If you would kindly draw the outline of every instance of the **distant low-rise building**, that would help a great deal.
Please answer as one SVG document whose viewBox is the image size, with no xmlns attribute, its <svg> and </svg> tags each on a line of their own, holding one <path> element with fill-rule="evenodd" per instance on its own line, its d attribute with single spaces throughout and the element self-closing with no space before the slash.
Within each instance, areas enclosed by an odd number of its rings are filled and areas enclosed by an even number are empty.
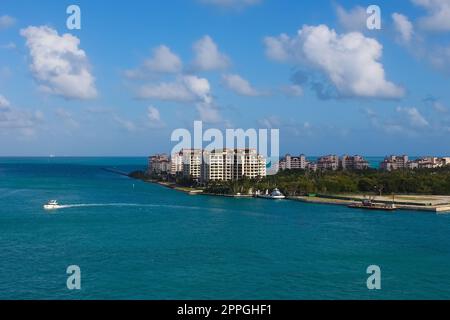
<svg viewBox="0 0 450 320">
<path fill-rule="evenodd" d="M 292 156 L 288 153 L 279 163 L 280 169 L 285 170 L 306 169 L 307 165 L 307 163 L 306 156 L 302 154 L 298 156 Z"/>
<path fill-rule="evenodd" d="M 323 156 L 318 159 L 317 162 L 317 168 L 320 170 L 337 170 L 339 167 L 339 157 L 336 155 L 326 155 L 328 156 Z"/>
<path fill-rule="evenodd" d="M 438 158 L 440 157 L 424 157 L 409 162 L 407 166 L 411 169 L 430 169 L 442 167 L 449 165 L 450 165 L 450 158 L 448 157 Z"/>
<path fill-rule="evenodd" d="M 343 170 L 364 170 L 369 168 L 369 164 L 367 160 L 365 160 L 362 156 L 358 155 L 353 156 L 345 155 L 341 158 L 341 160 L 340 165 Z"/>
<path fill-rule="evenodd" d="M 148 171 L 146 171 L 150 174 L 154 173 L 155 174 L 159 174 L 166 173 L 170 172 L 170 160 L 168 155 L 166 154 L 159 154 L 151 156 L 148 159 Z"/>
<path fill-rule="evenodd" d="M 317 171 L 318 167 L 317 163 L 313 162 L 308 162 L 306 166 L 306 169 L 310 171 L 314 171 L 313 172 Z"/>
<path fill-rule="evenodd" d="M 393 155 L 386 157 L 380 165 L 380 168 L 384 170 L 389 171 L 401 169 L 407 169 L 409 160 L 408 156 L 406 155 L 398 156 Z"/>
<path fill-rule="evenodd" d="M 414 160 L 409 160 L 407 156 L 389 156 L 384 159 L 384 161 L 380 164 L 380 168 L 384 170 L 390 171 L 402 169 L 408 169 L 412 170 L 417 169 L 432 169 L 450 165 L 450 157 L 435 157 L 431 156 L 419 158 Z"/>
</svg>

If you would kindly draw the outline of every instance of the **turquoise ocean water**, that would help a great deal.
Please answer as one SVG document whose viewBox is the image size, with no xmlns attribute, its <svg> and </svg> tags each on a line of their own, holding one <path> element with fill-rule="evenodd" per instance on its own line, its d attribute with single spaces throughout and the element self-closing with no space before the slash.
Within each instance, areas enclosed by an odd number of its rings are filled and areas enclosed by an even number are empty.
<svg viewBox="0 0 450 320">
<path fill-rule="evenodd" d="M 404 211 L 396 213 L 358 211 L 336 206 L 307 204 L 289 201 L 271 201 L 259 199 L 234 199 L 204 196 L 191 196 L 156 185 L 136 181 L 104 171 L 102 167 L 114 167 L 126 171 L 145 168 L 146 158 L 0 158 L 0 299 L 348 299 L 450 299 L 450 216 Z M 373 264 L 380 265 L 382 274 L 382 290 L 369 291 L 366 286 L 366 267 Z M 66 267 L 77 264 L 81 269 L 81 291 L 71 291 L 66 288 Z M 77 205 L 51 213 L 44 212 L 41 205 L 54 198 L 67 205 Z"/>
</svg>

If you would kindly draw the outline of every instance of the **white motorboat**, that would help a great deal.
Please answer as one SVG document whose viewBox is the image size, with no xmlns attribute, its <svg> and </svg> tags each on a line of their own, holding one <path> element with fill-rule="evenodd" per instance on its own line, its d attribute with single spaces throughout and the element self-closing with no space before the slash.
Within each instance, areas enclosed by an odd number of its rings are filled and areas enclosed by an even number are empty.
<svg viewBox="0 0 450 320">
<path fill-rule="evenodd" d="M 259 194 L 258 197 L 268 199 L 272 199 L 276 200 L 280 199 L 284 199 L 286 198 L 285 195 L 280 192 L 278 188 L 276 188 L 270 193 L 269 194 L 268 190 L 266 190 L 266 194 Z"/>
<path fill-rule="evenodd" d="M 62 207 L 58 204 L 57 200 L 50 200 L 50 201 L 42 207 L 46 210 L 53 210 L 61 208 Z"/>
</svg>

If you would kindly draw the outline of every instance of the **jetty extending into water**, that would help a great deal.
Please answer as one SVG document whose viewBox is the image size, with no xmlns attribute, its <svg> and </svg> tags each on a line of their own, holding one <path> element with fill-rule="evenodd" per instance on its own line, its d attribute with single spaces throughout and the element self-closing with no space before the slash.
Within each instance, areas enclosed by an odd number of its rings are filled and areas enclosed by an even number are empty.
<svg viewBox="0 0 450 320">
<path fill-rule="evenodd" d="M 435 213 L 450 213 L 450 196 L 424 195 L 396 195 L 394 202 L 391 195 L 387 195 L 383 196 L 377 196 L 373 197 L 372 202 L 378 204 L 394 204 L 397 209 L 402 210 L 425 211 Z M 361 202 L 365 199 L 365 195 L 343 194 L 338 195 L 322 195 L 300 196 L 291 196 L 289 199 L 303 202 L 319 204 L 327 204 L 348 206 L 353 204 L 356 202 Z"/>
</svg>

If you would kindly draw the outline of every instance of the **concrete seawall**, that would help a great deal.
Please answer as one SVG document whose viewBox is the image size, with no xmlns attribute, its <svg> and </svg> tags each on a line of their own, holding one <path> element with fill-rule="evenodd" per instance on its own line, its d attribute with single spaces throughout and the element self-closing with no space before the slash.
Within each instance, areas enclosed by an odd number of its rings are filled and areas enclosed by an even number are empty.
<svg viewBox="0 0 450 320">
<path fill-rule="evenodd" d="M 300 201 L 302 202 L 318 204 L 339 205 L 347 206 L 356 202 L 356 201 L 360 201 L 361 198 L 355 198 L 351 199 L 347 196 L 332 196 L 328 198 L 323 195 L 319 197 L 299 196 L 293 197 L 289 197 L 290 200 Z M 400 210 L 407 210 L 418 211 L 443 214 L 450 213 L 450 204 L 420 204 L 413 202 L 410 204 L 402 200 L 401 203 L 395 203 L 396 207 Z M 387 201 L 374 201 L 374 203 L 384 203 Z"/>
</svg>

